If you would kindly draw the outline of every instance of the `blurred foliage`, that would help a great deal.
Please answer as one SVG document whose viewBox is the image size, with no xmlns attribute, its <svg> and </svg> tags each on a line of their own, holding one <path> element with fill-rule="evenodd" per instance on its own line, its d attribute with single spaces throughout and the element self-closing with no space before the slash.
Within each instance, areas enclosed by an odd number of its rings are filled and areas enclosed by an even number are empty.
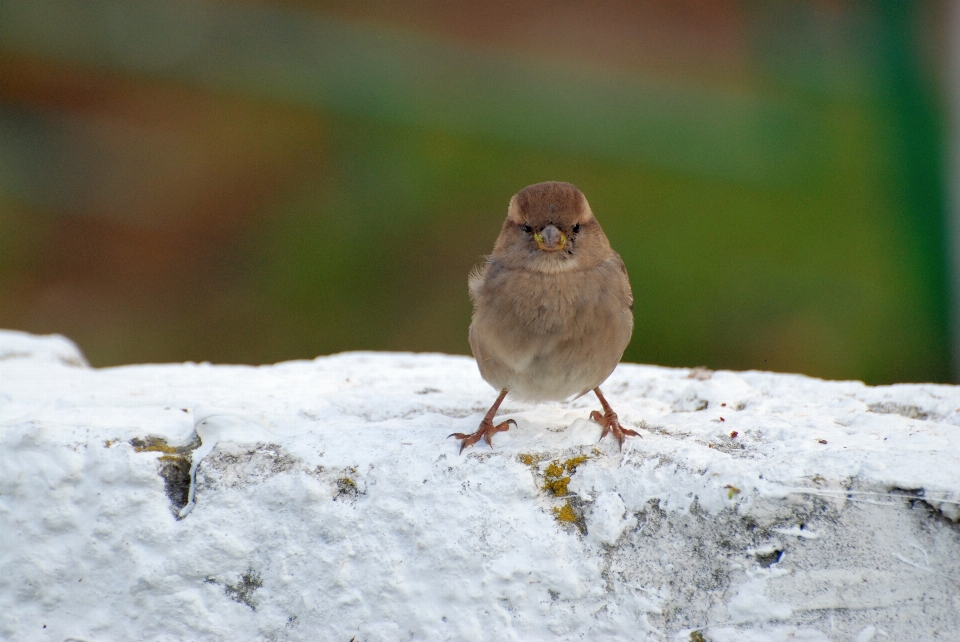
<svg viewBox="0 0 960 642">
<path fill-rule="evenodd" d="M 492 247 L 512 193 L 532 182 L 566 179 L 581 188 L 629 271 L 635 294 L 636 331 L 624 360 L 671 365 L 780 370 L 873 382 L 949 380 L 946 262 L 935 59 L 917 45 L 931 33 L 935 7 L 891 2 L 827 9 L 814 2 L 729 3 L 747 57 L 733 79 L 674 78 L 575 63 L 576 52 L 545 67 L 534 56 L 487 55 L 478 43 L 460 45 L 412 30 L 363 26 L 371 18 L 331 4 L 316 14 L 282 8 L 254 46 L 241 40 L 236 58 L 219 51 L 194 68 L 177 59 L 167 67 L 110 49 L 82 49 L 77 38 L 55 45 L 0 29 L 0 323 L 36 332 L 61 332 L 77 340 L 95 365 L 184 359 L 260 363 L 353 349 L 468 352 L 466 274 Z M 245 13 L 228 14 L 224 24 L 261 24 Z M 24 13 L 0 2 L 0 16 L 25 22 Z M 300 15 L 325 16 L 312 32 L 298 22 Z M 571 97 L 563 75 L 570 74 L 584 95 Z M 311 81 L 316 68 L 337 76 Z"/>
</svg>

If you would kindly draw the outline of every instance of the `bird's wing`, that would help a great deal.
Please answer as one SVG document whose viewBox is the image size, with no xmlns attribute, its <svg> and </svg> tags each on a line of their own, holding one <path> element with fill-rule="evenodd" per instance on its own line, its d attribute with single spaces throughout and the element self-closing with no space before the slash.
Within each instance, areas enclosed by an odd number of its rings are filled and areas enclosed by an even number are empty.
<svg viewBox="0 0 960 642">
<path fill-rule="evenodd" d="M 478 293 L 483 283 L 488 263 L 485 262 L 481 265 L 475 266 L 471 271 L 468 277 L 468 288 L 471 301 L 475 303 L 478 298 Z"/>
</svg>

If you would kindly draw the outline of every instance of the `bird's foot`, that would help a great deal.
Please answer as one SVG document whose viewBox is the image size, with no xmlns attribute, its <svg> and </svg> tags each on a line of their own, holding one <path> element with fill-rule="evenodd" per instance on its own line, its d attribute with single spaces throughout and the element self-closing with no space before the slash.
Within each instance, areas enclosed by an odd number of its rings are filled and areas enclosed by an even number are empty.
<svg viewBox="0 0 960 642">
<path fill-rule="evenodd" d="M 608 433 L 612 433 L 614 438 L 618 440 L 620 451 L 625 440 L 626 436 L 633 436 L 642 437 L 638 432 L 621 426 L 616 413 L 610 410 L 603 414 L 596 410 L 591 413 L 590 418 L 604 427 L 600 439 L 601 441 Z"/>
<path fill-rule="evenodd" d="M 474 444 L 483 438 L 486 443 L 492 447 L 492 437 L 495 433 L 509 430 L 509 424 L 518 425 L 515 421 L 510 419 L 496 425 L 493 424 L 492 420 L 484 419 L 481 423 L 477 431 L 471 434 L 459 433 L 453 433 L 448 437 L 454 437 L 461 440 L 460 454 L 467 447 Z"/>
</svg>

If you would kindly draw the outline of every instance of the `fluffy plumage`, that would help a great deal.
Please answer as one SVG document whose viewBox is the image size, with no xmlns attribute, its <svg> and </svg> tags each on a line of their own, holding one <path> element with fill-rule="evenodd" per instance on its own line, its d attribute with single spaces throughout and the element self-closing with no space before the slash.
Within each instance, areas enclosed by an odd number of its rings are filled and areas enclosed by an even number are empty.
<svg viewBox="0 0 960 642">
<path fill-rule="evenodd" d="M 605 411 L 603 415 L 595 411 L 592 416 L 622 443 L 625 434 L 638 434 L 622 428 L 597 387 L 614 371 L 630 339 L 633 326 L 633 301 L 626 269 L 619 255 L 612 249 L 583 194 L 570 183 L 548 182 L 528 186 L 511 199 L 507 216 L 493 250 L 483 266 L 469 276 L 469 291 L 475 308 L 468 338 L 483 378 L 502 393 L 475 433 L 454 435 L 462 440 L 462 449 L 483 437 L 489 444 L 492 433 L 507 429 L 512 420 L 494 426 L 492 420 L 506 393 L 518 399 L 537 402 L 563 400 L 595 390 Z"/>
</svg>

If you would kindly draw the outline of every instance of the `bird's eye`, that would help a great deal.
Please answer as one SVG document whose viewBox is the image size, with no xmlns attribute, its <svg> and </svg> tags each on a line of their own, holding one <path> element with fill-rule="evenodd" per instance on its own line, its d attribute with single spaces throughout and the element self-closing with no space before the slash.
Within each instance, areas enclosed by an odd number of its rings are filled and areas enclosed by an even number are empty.
<svg viewBox="0 0 960 642">
<path fill-rule="evenodd" d="M 579 232 L 580 228 L 580 224 L 578 223 L 573 226 L 572 231 L 575 235 L 576 234 Z"/>
<path fill-rule="evenodd" d="M 531 233 L 532 231 L 532 227 L 528 224 L 524 224 L 523 226 L 523 230 L 527 233 Z"/>
</svg>

